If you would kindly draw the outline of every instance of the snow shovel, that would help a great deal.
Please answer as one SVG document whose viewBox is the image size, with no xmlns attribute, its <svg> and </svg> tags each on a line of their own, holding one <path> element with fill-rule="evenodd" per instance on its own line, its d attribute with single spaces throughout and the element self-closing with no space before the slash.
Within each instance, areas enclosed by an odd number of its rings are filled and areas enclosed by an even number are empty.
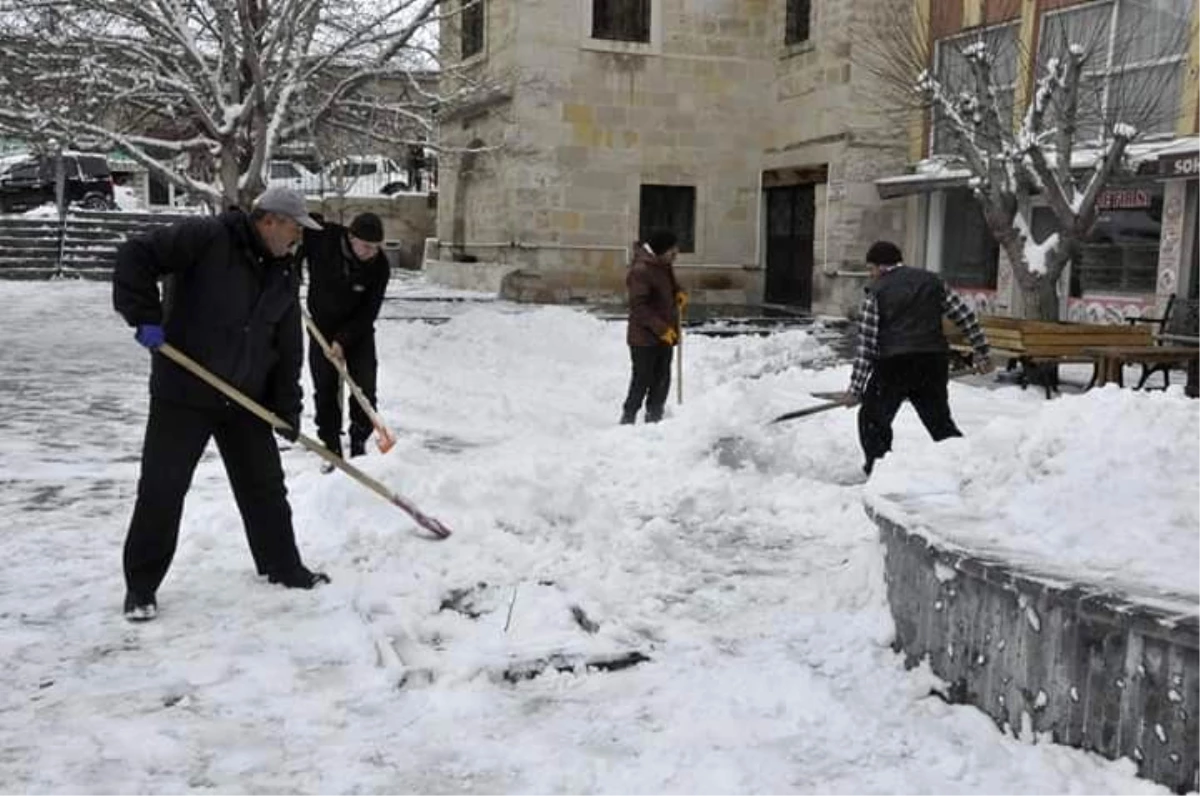
<svg viewBox="0 0 1200 796">
<path fill-rule="evenodd" d="M 769 424 L 773 424 L 821 413 L 839 407 L 851 407 L 858 404 L 847 404 L 838 399 L 845 393 L 841 392 L 813 392 L 813 397 L 829 401 L 828 403 L 786 413 L 773 419 Z M 948 379 L 954 379 L 977 372 L 972 367 L 949 372 Z"/>
<path fill-rule="evenodd" d="M 777 423 L 821 413 L 836 408 L 853 406 L 839 401 L 832 401 L 816 406 L 790 412 L 781 415 L 770 421 L 771 425 Z"/>
<path fill-rule="evenodd" d="M 676 380 L 677 392 L 677 405 L 683 405 L 683 350 L 684 334 L 683 327 L 686 304 L 678 304 L 679 311 L 678 315 L 677 332 L 676 360 L 677 372 Z"/>
<path fill-rule="evenodd" d="M 423 513 L 412 504 L 371 477 L 330 451 L 322 443 L 297 432 L 297 442 L 397 507 L 404 511 L 420 526 L 442 539 L 451 535 L 451 530 L 438 520 Z M 212 373 L 167 342 L 156 350 L 276 429 L 292 430 L 289 424 Z"/>
<path fill-rule="evenodd" d="M 326 357 L 338 372 L 342 382 L 347 385 L 372 424 L 376 435 L 376 444 L 381 453 L 386 453 L 394 447 L 397 439 L 376 412 L 363 392 L 349 375 L 344 361 L 334 356 L 332 348 L 308 313 L 302 310 L 305 326 L 321 348 Z M 339 394 L 339 406 L 342 400 Z"/>
<path fill-rule="evenodd" d="M 682 326 L 679 327 L 679 335 L 677 343 L 676 354 L 677 375 L 676 379 L 677 395 L 677 404 L 682 406 L 683 400 L 683 335 Z"/>
</svg>

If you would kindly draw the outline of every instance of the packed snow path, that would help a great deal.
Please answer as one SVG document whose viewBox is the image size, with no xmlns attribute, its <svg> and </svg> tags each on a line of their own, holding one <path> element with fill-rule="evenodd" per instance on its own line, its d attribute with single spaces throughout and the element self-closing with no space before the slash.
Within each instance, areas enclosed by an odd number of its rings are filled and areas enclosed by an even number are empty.
<svg viewBox="0 0 1200 796">
<path fill-rule="evenodd" d="M 380 327 L 381 409 L 401 438 L 386 458 L 372 450 L 363 467 L 456 530 L 448 542 L 427 542 L 401 513 L 340 474 L 320 475 L 318 458 L 297 449 L 284 453 L 298 536 L 305 561 L 332 574 L 333 585 L 311 593 L 287 591 L 256 578 L 220 461 L 211 445 L 189 494 L 176 563 L 159 593 L 160 619 L 135 627 L 121 618 L 120 550 L 134 495 L 147 401 L 148 356 L 112 311 L 105 283 L 0 283 L 0 536 L 3 540 L 0 791 L 433 792 L 1166 792 L 1133 776 L 1134 766 L 1047 744 L 1031 745 L 1003 737 L 982 713 L 931 697 L 934 678 L 920 669 L 908 673 L 891 649 L 880 549 L 851 480 L 859 467 L 851 412 L 834 412 L 768 430 L 761 421 L 845 384 L 847 367 L 815 368 L 829 353 L 805 333 L 687 342 L 685 405 L 656 427 L 616 425 L 628 367 L 623 328 L 565 308 L 467 307 L 443 326 L 386 320 Z M 554 652 L 600 654 L 643 650 L 652 660 L 618 672 L 555 673 L 513 683 L 502 672 Z M 952 402 L 967 433 L 998 413 L 1032 412 L 1034 392 L 998 399 L 987 391 L 956 385 Z M 721 464 L 717 440 L 743 437 L 751 454 L 737 469 Z M 915 444 L 923 434 L 907 409 L 898 427 L 898 445 Z"/>
</svg>

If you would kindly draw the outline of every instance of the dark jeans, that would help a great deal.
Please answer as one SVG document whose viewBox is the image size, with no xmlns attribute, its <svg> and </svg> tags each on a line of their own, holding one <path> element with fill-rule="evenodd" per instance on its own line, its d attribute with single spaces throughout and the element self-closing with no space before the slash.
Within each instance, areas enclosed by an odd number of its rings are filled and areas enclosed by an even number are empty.
<svg viewBox="0 0 1200 796">
<path fill-rule="evenodd" d="M 632 369 L 630 384 L 623 408 L 623 421 L 631 423 L 644 403 L 646 408 L 646 422 L 656 422 L 661 420 L 670 388 L 673 348 L 668 346 L 630 346 Z"/>
<path fill-rule="evenodd" d="M 945 354 L 907 354 L 882 359 L 877 362 L 865 391 L 858 415 L 859 438 L 869 470 L 875 461 L 891 450 L 893 438 L 892 425 L 895 416 L 904 400 L 910 401 L 934 441 L 963 436 L 954 423 L 949 409 L 947 388 L 950 357 Z"/>
<path fill-rule="evenodd" d="M 124 567 L 127 589 L 140 596 L 154 595 L 166 574 L 177 546 L 183 504 L 197 463 L 210 438 L 215 438 L 240 512 L 258 574 L 290 570 L 302 563 L 296 545 L 278 448 L 271 427 L 240 407 L 204 409 L 152 399 L 145 437 L 136 502 L 124 549 Z"/>
<path fill-rule="evenodd" d="M 309 345 L 309 365 L 314 388 L 317 434 L 329 450 L 341 455 L 342 406 L 339 397 L 339 373 L 317 344 Z M 377 362 L 374 336 L 369 336 L 344 352 L 349 375 L 365 394 L 373 409 L 377 407 L 376 385 L 377 381 Z M 373 430 L 370 420 L 355 398 L 351 396 L 349 402 L 351 452 L 361 451 Z"/>
</svg>

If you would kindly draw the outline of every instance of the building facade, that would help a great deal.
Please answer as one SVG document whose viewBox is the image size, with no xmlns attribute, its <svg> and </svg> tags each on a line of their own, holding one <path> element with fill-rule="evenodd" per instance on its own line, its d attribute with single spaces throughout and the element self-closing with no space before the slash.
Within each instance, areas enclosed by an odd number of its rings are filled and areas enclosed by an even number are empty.
<svg viewBox="0 0 1200 796">
<path fill-rule="evenodd" d="M 621 296 L 631 243 L 655 226 L 674 229 L 683 244 L 676 271 L 698 302 L 785 304 L 819 313 L 843 314 L 858 301 L 865 276 L 862 258 L 872 239 L 903 237 L 906 205 L 881 200 L 874 180 L 904 170 L 908 146 L 905 130 L 872 112 L 866 73 L 853 68 L 855 49 L 866 34 L 884 35 L 884 0 L 464 0 L 443 25 L 444 95 L 470 82 L 475 92 L 441 112 L 438 235 L 426 245 L 426 270 L 436 282 L 501 291 L 516 298 L 561 302 Z"/>
<path fill-rule="evenodd" d="M 1089 148 L 1089 134 L 1098 137 L 1104 124 L 1127 117 L 1136 122 L 1140 133 L 1127 152 L 1131 173 L 1115 179 L 1097 198 L 1099 214 L 1081 258 L 1067 267 L 1060 285 L 1060 317 L 1074 321 L 1123 323 L 1126 317 L 1158 316 L 1172 295 L 1195 299 L 1199 285 L 1197 242 L 1197 165 L 1200 154 L 1197 112 L 1197 11 L 1193 0 L 915 0 L 915 16 L 928 24 L 929 69 L 944 78 L 957 66 L 963 48 L 981 40 L 997 53 L 995 66 L 1008 93 L 1001 104 L 1012 109 L 1014 130 L 1021 122 L 1035 84 L 1059 42 L 1081 42 L 1096 49 L 1098 68 L 1085 84 L 1092 113 L 1083 113 L 1073 165 L 1080 170 L 1093 167 L 1097 148 Z M 906 251 L 930 269 L 940 271 L 948 282 L 982 311 L 1009 315 L 1017 301 L 1013 270 L 991 234 L 968 184 L 970 173 L 943 157 L 949 146 L 937 120 L 925 119 L 910 129 L 910 167 L 876 182 L 881 196 L 907 207 Z M 1040 214 L 1051 217 L 1050 209 L 1034 206 L 1033 231 L 1036 238 Z"/>
</svg>

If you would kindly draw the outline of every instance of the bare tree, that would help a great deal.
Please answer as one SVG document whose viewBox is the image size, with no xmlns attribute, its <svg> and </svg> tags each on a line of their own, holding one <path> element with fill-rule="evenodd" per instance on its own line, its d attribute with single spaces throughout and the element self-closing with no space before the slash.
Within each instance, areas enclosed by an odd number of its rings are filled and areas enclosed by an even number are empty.
<svg viewBox="0 0 1200 796">
<path fill-rule="evenodd" d="M 118 146 L 156 175 L 216 207 L 246 203 L 262 189 L 269 162 L 283 144 L 312 140 L 318 131 L 352 130 L 397 147 L 431 141 L 436 110 L 473 91 L 469 76 L 455 82 L 450 97 L 438 90 L 435 33 L 442 0 L 37 0 L 0 0 L 0 127 L 32 138 L 91 139 Z"/>
<path fill-rule="evenodd" d="M 932 42 L 930 20 L 918 19 L 909 0 L 887 0 L 870 19 L 876 35 L 862 36 L 860 63 L 875 79 L 875 101 L 898 120 L 915 115 L 929 122 L 936 152 L 970 173 L 969 186 L 980 203 L 989 229 L 1011 264 L 1020 294 L 1020 316 L 1056 320 L 1059 314 L 1058 283 L 1067 264 L 1080 261 L 1098 214 L 1097 199 L 1113 177 L 1129 170 L 1127 147 L 1137 139 L 1173 132 L 1178 115 L 1189 34 L 1195 36 L 1195 15 L 1190 0 L 1109 0 L 1042 17 L 1038 46 L 1023 47 L 1018 22 L 980 27 L 963 34 Z M 1032 63 L 1034 79 L 1024 107 L 1014 108 L 1023 63 Z M 984 19 L 1004 19 L 1021 4 L 999 1 L 984 9 Z M 1049 208 L 1050 224 L 1035 224 L 1035 208 Z M 935 15 L 949 3 L 933 3 Z"/>
</svg>

